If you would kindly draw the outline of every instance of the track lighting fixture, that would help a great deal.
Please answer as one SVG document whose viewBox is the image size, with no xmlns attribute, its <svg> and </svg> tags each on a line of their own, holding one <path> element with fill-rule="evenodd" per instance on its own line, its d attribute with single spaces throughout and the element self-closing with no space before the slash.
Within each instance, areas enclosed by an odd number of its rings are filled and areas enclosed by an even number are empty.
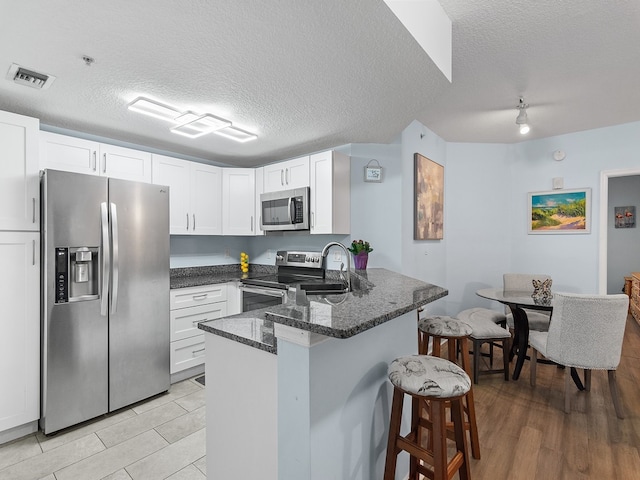
<svg viewBox="0 0 640 480">
<path fill-rule="evenodd" d="M 519 130 L 520 134 L 524 135 L 530 132 L 530 128 L 528 122 L 527 110 L 526 109 L 530 106 L 524 102 L 524 98 L 520 97 L 518 106 L 516 107 L 519 111 L 515 124 L 519 125 Z"/>
</svg>

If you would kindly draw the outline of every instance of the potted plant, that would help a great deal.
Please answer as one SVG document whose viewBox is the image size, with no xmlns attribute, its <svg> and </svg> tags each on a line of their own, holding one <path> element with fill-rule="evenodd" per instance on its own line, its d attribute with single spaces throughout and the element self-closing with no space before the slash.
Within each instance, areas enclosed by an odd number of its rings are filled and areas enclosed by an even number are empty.
<svg viewBox="0 0 640 480">
<path fill-rule="evenodd" d="M 353 240 L 351 245 L 348 249 L 352 254 L 354 262 L 354 268 L 357 270 L 363 270 L 367 268 L 368 254 L 373 250 L 368 241 L 358 240 Z"/>
</svg>

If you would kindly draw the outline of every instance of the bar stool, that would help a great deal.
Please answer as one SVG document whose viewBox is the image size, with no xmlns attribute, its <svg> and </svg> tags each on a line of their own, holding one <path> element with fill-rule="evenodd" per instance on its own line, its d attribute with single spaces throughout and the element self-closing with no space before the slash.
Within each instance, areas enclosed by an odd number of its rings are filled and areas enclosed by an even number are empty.
<svg viewBox="0 0 640 480">
<path fill-rule="evenodd" d="M 446 338 L 448 346 L 448 361 L 457 362 L 457 343 L 460 347 L 461 357 L 460 365 L 470 377 L 471 375 L 471 363 L 469 355 L 468 339 L 472 332 L 472 328 L 467 324 L 455 318 L 448 316 L 432 316 L 418 320 L 418 353 L 425 356 L 428 352 L 429 339 L 432 338 L 432 356 L 440 357 L 441 351 L 441 340 Z M 464 410 L 466 415 L 465 430 L 469 431 L 471 447 L 473 457 L 477 459 L 481 458 L 473 394 L 474 389 L 470 388 L 463 401 Z"/>
<path fill-rule="evenodd" d="M 394 387 L 385 467 L 384 480 L 394 480 L 398 454 L 402 451 L 407 451 L 410 456 L 410 479 L 417 479 L 419 474 L 431 479 L 440 480 L 450 480 L 458 471 L 460 480 L 470 480 L 470 470 L 466 437 L 464 425 L 462 399 L 471 387 L 471 380 L 465 371 L 457 365 L 445 359 L 424 355 L 411 355 L 395 359 L 389 366 L 388 377 Z M 411 431 L 405 437 L 400 434 L 404 394 L 410 395 L 412 399 L 412 410 Z M 456 451 L 447 462 L 447 431 L 445 406 L 448 402 L 451 410 Z M 431 449 L 423 447 L 422 440 L 423 430 L 429 431 L 433 440 Z M 421 413 L 431 410 L 431 419 L 427 418 Z"/>
</svg>

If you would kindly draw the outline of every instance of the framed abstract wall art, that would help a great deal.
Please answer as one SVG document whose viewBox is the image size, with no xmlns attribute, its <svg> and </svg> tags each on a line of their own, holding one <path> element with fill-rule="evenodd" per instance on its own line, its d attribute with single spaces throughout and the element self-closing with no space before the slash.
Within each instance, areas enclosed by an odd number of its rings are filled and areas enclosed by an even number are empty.
<svg viewBox="0 0 640 480">
<path fill-rule="evenodd" d="M 443 239 L 444 174 L 444 167 L 415 152 L 414 157 L 414 178 L 415 184 L 414 191 L 415 195 L 414 204 L 414 240 L 438 240 Z"/>
<path fill-rule="evenodd" d="M 615 228 L 635 228 L 636 225 L 635 220 L 635 206 L 624 206 L 620 207 L 614 207 L 614 224 Z"/>
<path fill-rule="evenodd" d="M 529 192 L 528 197 L 528 234 L 579 234 L 590 233 L 591 225 L 590 211 L 591 207 L 591 188 L 569 190 L 557 190 L 541 192 Z"/>
</svg>

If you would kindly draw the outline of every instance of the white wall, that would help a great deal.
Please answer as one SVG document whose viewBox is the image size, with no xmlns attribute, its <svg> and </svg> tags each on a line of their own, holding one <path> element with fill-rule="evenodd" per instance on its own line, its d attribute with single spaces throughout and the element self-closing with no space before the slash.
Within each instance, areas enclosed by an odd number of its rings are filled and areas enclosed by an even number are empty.
<svg viewBox="0 0 640 480">
<path fill-rule="evenodd" d="M 344 152 L 351 156 L 351 236 L 347 241 L 362 239 L 370 242 L 373 249 L 368 261 L 368 267 L 381 267 L 400 272 L 402 268 L 401 254 L 402 250 L 402 186 L 403 174 L 400 143 L 386 144 L 352 144 L 349 152 Z M 377 160 L 383 170 L 383 178 L 381 183 L 364 182 L 364 167 L 373 159 Z"/>
<path fill-rule="evenodd" d="M 447 306 L 447 313 L 453 314 L 462 309 L 486 304 L 473 294 L 477 288 L 487 285 L 501 285 L 501 271 L 547 273 L 553 276 L 555 290 L 588 293 L 598 292 L 600 171 L 638 167 L 640 143 L 640 122 L 623 125 L 507 145 L 471 144 L 448 144 L 446 159 L 445 226 L 446 278 L 441 285 L 449 289 L 449 296 L 443 299 Z M 588 187 L 592 189 L 591 234 L 528 235 L 527 230 L 527 193 L 552 189 L 553 177 L 563 177 L 565 189 Z M 566 151 L 566 159 L 560 162 L 552 160 L 552 152 L 558 149 Z M 640 257 L 631 257 L 628 269 L 640 269 Z M 470 207 L 472 219 L 468 225 L 459 220 Z"/>
</svg>

